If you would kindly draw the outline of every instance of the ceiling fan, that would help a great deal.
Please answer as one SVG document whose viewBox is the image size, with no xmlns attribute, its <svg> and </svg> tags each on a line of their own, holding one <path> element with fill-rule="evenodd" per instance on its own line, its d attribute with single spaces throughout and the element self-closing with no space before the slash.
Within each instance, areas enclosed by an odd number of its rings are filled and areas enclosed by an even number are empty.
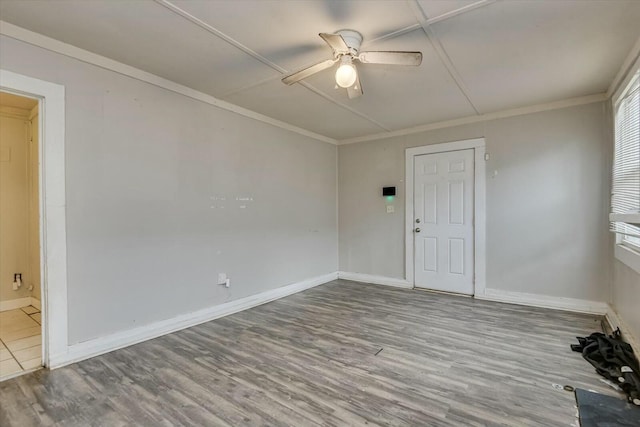
<svg viewBox="0 0 640 427">
<path fill-rule="evenodd" d="M 334 34 L 322 33 L 318 35 L 333 49 L 333 59 L 326 60 L 288 75 L 281 80 L 284 84 L 291 85 L 330 67 L 339 62 L 340 64 L 336 71 L 335 78 L 337 86 L 347 89 L 349 98 L 355 98 L 363 94 L 362 88 L 355 65 L 355 61 L 365 64 L 376 64 L 418 66 L 422 63 L 422 53 L 410 51 L 371 51 L 359 52 L 363 37 L 359 32 L 352 30 L 340 30 Z"/>
</svg>

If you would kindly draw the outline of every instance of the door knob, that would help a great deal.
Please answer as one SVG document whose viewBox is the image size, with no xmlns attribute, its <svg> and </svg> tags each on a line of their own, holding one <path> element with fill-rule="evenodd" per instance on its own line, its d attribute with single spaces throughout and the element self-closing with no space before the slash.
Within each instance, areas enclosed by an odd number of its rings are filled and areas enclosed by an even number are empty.
<svg viewBox="0 0 640 427">
<path fill-rule="evenodd" d="M 416 221 L 414 222 L 419 223 L 421 222 L 419 218 L 417 219 L 416 220 Z"/>
<path fill-rule="evenodd" d="M 420 228 L 415 228 L 415 232 L 418 233 L 421 231 Z"/>
</svg>

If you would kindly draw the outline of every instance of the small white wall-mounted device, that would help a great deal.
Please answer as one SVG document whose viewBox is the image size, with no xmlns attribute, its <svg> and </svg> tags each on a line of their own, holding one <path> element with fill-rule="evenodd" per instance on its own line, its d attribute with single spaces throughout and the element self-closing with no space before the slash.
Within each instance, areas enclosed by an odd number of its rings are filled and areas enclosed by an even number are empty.
<svg viewBox="0 0 640 427">
<path fill-rule="evenodd" d="M 230 280 L 227 276 L 226 273 L 219 273 L 218 275 L 218 279 L 217 283 L 220 285 L 224 285 L 227 288 L 231 287 L 230 286 Z"/>
</svg>

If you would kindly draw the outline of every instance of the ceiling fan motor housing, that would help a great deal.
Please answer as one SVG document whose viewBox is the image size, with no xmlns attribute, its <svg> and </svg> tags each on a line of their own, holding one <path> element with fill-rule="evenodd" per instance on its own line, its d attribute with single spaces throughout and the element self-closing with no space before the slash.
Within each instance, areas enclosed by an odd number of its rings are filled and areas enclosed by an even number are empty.
<svg viewBox="0 0 640 427">
<path fill-rule="evenodd" d="M 363 37 L 358 31 L 345 29 L 344 30 L 340 30 L 335 33 L 342 37 L 349 48 L 352 54 L 357 54 L 360 48 L 361 44 L 363 40 Z"/>
</svg>

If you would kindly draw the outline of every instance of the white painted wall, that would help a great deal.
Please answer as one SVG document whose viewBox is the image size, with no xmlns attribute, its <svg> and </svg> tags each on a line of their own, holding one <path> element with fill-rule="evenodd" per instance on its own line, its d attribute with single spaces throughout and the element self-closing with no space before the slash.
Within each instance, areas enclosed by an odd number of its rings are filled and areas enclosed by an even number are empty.
<svg viewBox="0 0 640 427">
<path fill-rule="evenodd" d="M 336 222 L 336 147 L 268 125 L 103 69 L 2 36 L 0 40 L 0 64 L 8 70 L 66 86 L 66 156 L 69 331 L 69 345 L 255 294 L 336 270 L 337 227 Z M 215 285 L 218 272 L 226 272 L 232 281 L 229 289 Z"/>
<path fill-rule="evenodd" d="M 491 159 L 487 163 L 487 288 L 508 291 L 607 302 L 610 279 L 611 237 L 607 231 L 611 149 L 607 135 L 605 103 L 592 104 L 431 131 L 419 134 L 339 146 L 339 266 L 341 271 L 370 274 L 398 278 L 404 278 L 404 150 L 409 147 L 481 137 L 485 137 Z M 398 188 L 394 214 L 387 214 L 380 188 L 394 185 Z M 493 170 L 498 170 L 498 175 L 492 179 Z"/>
</svg>

